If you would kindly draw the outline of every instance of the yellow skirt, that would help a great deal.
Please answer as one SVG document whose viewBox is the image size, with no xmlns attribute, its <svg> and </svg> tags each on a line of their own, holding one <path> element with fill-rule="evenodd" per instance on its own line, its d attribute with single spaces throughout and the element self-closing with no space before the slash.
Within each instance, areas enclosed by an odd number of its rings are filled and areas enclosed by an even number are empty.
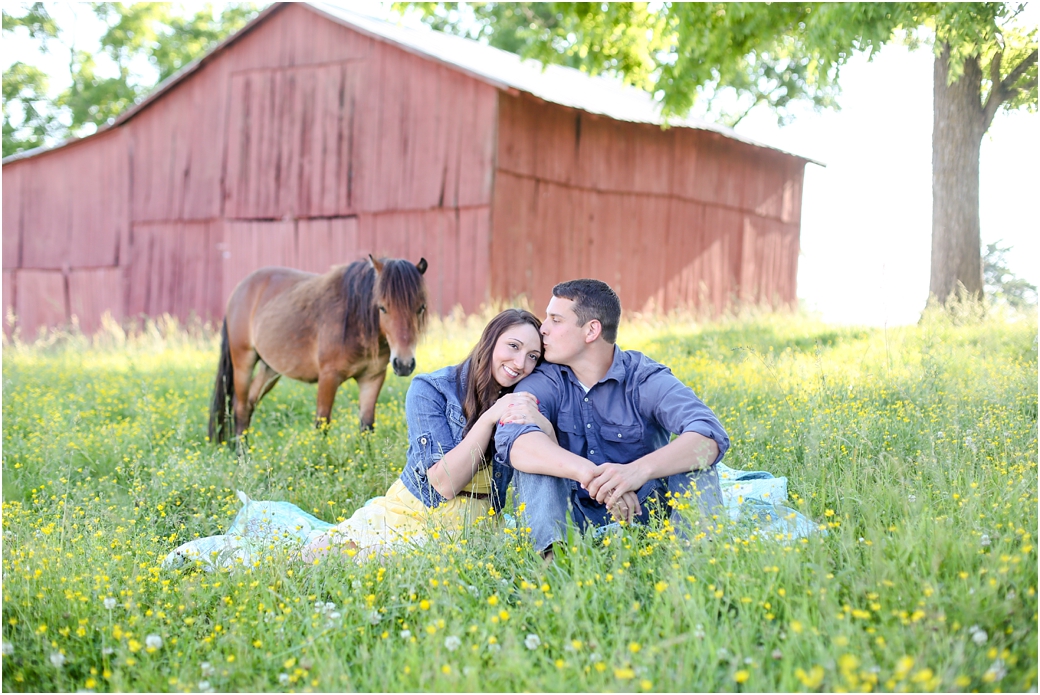
<svg viewBox="0 0 1040 695">
<path fill-rule="evenodd" d="M 333 528 L 310 537 L 302 551 L 304 561 L 313 563 L 329 552 L 342 552 L 359 561 L 411 544 L 421 545 L 434 533 L 458 531 L 482 516 L 486 517 L 491 505 L 490 500 L 460 495 L 432 509 L 428 507 L 405 487 L 399 478 L 383 496 L 374 498 L 357 510 L 350 518 Z M 490 476 L 482 470 L 464 490 L 485 494 L 490 488 Z"/>
</svg>

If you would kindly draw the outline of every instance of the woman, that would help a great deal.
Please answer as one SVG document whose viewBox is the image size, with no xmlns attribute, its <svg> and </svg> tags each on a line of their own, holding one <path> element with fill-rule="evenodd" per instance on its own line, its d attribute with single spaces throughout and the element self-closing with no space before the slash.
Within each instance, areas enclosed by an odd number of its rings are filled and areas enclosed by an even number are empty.
<svg viewBox="0 0 1040 695">
<path fill-rule="evenodd" d="M 511 393 L 514 386 L 534 369 L 542 355 L 540 321 L 530 312 L 508 308 L 490 321 L 472 352 L 461 364 L 414 377 L 405 399 L 409 442 L 405 470 L 384 496 L 373 499 L 340 525 L 309 538 L 301 553 L 305 561 L 314 562 L 330 552 L 343 552 L 362 560 L 397 543 L 422 542 L 430 529 L 457 530 L 470 521 L 502 507 L 513 469 L 494 461 L 493 434 L 496 424 L 511 422 L 534 422 L 555 440 L 553 428 L 539 411 L 534 397 L 526 393 Z"/>
</svg>

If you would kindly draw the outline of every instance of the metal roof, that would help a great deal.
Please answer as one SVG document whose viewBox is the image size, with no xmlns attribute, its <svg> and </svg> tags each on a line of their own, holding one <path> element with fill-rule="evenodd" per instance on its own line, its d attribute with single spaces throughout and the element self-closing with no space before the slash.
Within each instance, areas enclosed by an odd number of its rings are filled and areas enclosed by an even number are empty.
<svg viewBox="0 0 1040 695">
<path fill-rule="evenodd" d="M 696 129 L 717 133 L 734 140 L 787 154 L 816 164 L 821 162 L 749 138 L 725 126 L 694 118 L 664 118 L 657 103 L 643 90 L 625 85 L 614 77 L 594 76 L 569 67 L 542 64 L 470 39 L 432 30 L 411 28 L 353 12 L 340 6 L 324 2 L 308 2 L 303 5 L 329 19 L 375 39 L 387 42 L 418 56 L 436 61 L 505 91 L 527 93 L 545 101 L 622 121 Z M 233 43 L 240 39 L 288 3 L 277 3 L 268 7 L 238 32 L 228 37 L 208 52 L 162 82 L 143 100 L 123 113 L 111 124 L 98 128 L 97 135 L 125 123 Z M 49 147 L 42 147 L 11 155 L 2 160 L 5 164 L 82 141 L 92 135 L 63 141 Z"/>
</svg>

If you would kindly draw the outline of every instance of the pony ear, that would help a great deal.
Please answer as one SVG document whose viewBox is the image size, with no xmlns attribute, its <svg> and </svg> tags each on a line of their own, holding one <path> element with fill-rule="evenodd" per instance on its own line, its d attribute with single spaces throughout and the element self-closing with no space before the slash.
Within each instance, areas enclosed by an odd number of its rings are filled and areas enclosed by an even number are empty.
<svg viewBox="0 0 1040 695">
<path fill-rule="evenodd" d="M 417 269 L 420 274 L 424 274 L 428 267 L 428 264 L 425 258 L 421 258 L 419 262 L 416 265 Z"/>
<path fill-rule="evenodd" d="M 378 273 L 382 272 L 384 265 L 381 261 L 376 259 L 369 253 L 368 258 L 370 266 Z"/>
</svg>

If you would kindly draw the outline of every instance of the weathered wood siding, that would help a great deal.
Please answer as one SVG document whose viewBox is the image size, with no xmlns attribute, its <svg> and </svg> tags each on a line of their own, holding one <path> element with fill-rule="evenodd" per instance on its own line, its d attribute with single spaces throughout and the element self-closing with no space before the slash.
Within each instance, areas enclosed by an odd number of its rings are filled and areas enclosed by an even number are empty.
<svg viewBox="0 0 1040 695">
<path fill-rule="evenodd" d="M 527 296 L 536 311 L 546 304 L 556 281 L 594 276 L 611 284 L 631 310 L 708 305 L 721 311 L 732 299 L 794 303 L 803 159 L 733 141 L 711 132 L 619 122 L 525 97 L 500 94 L 498 152 L 493 214 L 491 289 L 495 297 Z"/>
<path fill-rule="evenodd" d="M 285 6 L 124 124 L 103 135 L 4 166 L 3 255 L 5 308 L 15 311 L 26 335 L 35 334 L 36 326 L 65 324 L 75 314 L 83 330 L 95 330 L 106 308 L 116 317 L 165 314 L 219 320 L 230 292 L 245 275 L 263 265 L 286 265 L 320 273 L 370 254 L 429 260 L 430 309 L 443 314 L 458 304 L 470 312 L 488 299 L 489 232 L 498 91 L 489 85 L 329 21 L 305 7 Z"/>
<path fill-rule="evenodd" d="M 117 319 L 164 313 L 220 321 L 230 291 L 249 273 L 262 265 L 287 265 L 318 273 L 369 255 L 427 259 L 431 311 L 476 310 L 486 301 L 526 294 L 539 311 L 554 284 L 563 279 L 595 275 L 613 284 L 629 308 L 711 305 L 720 310 L 732 299 L 794 301 L 803 160 L 699 131 L 624 123 L 505 92 L 451 67 L 343 26 L 305 5 L 283 4 L 111 131 L 3 166 L 3 305 L 18 316 L 24 335 L 77 318 L 84 331 L 96 330 L 106 310 Z"/>
<path fill-rule="evenodd" d="M 37 327 L 66 324 L 75 312 L 82 328 L 91 331 L 100 326 L 100 316 L 107 308 L 115 318 L 123 318 L 124 308 L 121 268 L 129 251 L 129 169 L 125 133 L 117 130 L 62 148 L 61 155 L 40 156 L 3 166 L 3 266 L 5 273 L 5 309 L 13 308 L 27 337 L 35 335 Z"/>
</svg>

